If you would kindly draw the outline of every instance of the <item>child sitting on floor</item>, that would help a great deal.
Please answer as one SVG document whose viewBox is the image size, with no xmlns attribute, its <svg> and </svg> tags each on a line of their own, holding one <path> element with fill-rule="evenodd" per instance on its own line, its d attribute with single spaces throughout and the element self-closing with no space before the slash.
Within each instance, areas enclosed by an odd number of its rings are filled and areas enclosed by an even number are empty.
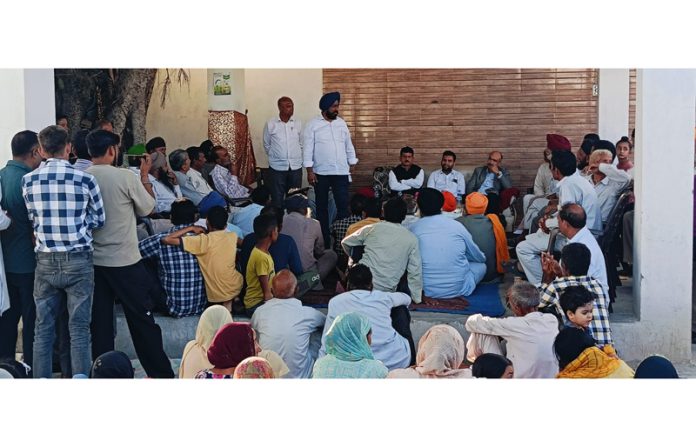
<svg viewBox="0 0 696 447">
<path fill-rule="evenodd" d="M 244 298 L 244 302 L 247 316 L 251 317 L 254 311 L 267 300 L 272 298 L 270 283 L 275 271 L 274 262 L 269 252 L 270 245 L 278 239 L 278 233 L 277 220 L 275 216 L 266 214 L 267 215 L 260 215 L 254 219 L 253 227 L 257 242 L 251 253 L 247 264 L 246 273 L 247 290 Z"/>
</svg>

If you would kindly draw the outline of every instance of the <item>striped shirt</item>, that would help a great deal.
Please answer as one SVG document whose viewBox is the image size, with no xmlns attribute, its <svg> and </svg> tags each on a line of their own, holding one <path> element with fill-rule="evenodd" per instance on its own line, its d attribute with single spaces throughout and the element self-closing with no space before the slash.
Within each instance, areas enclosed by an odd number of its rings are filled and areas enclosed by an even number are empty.
<svg viewBox="0 0 696 447">
<path fill-rule="evenodd" d="M 94 177 L 90 174 L 74 168 L 67 160 L 50 158 L 43 167 L 23 176 L 22 181 L 22 193 L 27 207 L 28 215 L 32 223 L 37 242 L 35 252 L 65 252 L 92 251 L 92 230 L 103 226 L 105 222 L 105 211 L 99 187 Z"/>
</svg>

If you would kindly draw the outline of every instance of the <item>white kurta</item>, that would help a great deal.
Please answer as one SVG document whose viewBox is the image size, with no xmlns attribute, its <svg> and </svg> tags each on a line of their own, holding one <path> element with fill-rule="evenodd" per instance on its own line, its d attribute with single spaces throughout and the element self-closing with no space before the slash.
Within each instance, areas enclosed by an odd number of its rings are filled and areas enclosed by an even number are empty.
<svg viewBox="0 0 696 447">
<path fill-rule="evenodd" d="M 319 353 L 319 357 L 326 355 L 324 342 L 326 335 L 334 320 L 338 315 L 348 312 L 359 312 L 368 318 L 372 327 L 372 342 L 371 347 L 375 359 L 382 361 L 389 370 L 408 367 L 410 362 L 410 350 L 407 340 L 396 332 L 391 323 L 391 308 L 411 304 L 411 298 L 404 293 L 360 290 L 353 290 L 336 296 L 329 301 L 328 311 L 322 339 L 322 346 Z"/>
<path fill-rule="evenodd" d="M 470 316 L 465 325 L 467 331 L 477 334 L 503 337 L 507 343 L 507 358 L 511 360 L 513 364 L 515 378 L 554 378 L 558 372 L 558 365 L 553 350 L 553 344 L 558 331 L 558 323 L 554 315 L 537 312 L 533 312 L 521 317 L 492 318 L 477 314 Z M 473 347 L 470 343 L 466 343 L 470 354 Z"/>
<path fill-rule="evenodd" d="M 0 315 L 10 308 L 10 301 L 5 272 L 3 256 L 1 244 L 0 245 Z M 11 219 L 9 218 L 4 210 L 0 209 L 0 231 L 7 229 L 11 223 Z M 0 188 L 0 201 L 2 197 L 2 191 Z"/>
<path fill-rule="evenodd" d="M 263 349 L 273 351 L 279 354 L 288 367 L 289 371 L 285 378 L 310 378 L 316 357 L 316 347 L 313 353 L 310 349 L 310 337 L 313 332 L 321 328 L 325 320 L 325 316 L 319 311 L 313 308 L 305 306 L 297 299 L 293 298 L 283 299 L 274 298 L 267 301 L 255 311 L 251 319 L 251 324 L 257 334 L 259 344 Z"/>
</svg>

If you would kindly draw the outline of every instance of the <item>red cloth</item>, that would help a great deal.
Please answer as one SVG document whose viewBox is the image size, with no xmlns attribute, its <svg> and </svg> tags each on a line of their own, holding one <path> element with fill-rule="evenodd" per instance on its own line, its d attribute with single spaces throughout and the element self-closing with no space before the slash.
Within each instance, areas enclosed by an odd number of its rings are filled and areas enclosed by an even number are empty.
<svg viewBox="0 0 696 447">
<path fill-rule="evenodd" d="M 220 327 L 207 351 L 208 360 L 214 367 L 223 369 L 235 367 L 243 360 L 256 354 L 253 331 L 249 323 L 233 322 Z"/>
<path fill-rule="evenodd" d="M 547 148 L 551 150 L 566 151 L 571 151 L 571 144 L 569 140 L 565 137 L 561 135 L 555 134 L 547 134 L 546 136 L 547 144 Z"/>
<path fill-rule="evenodd" d="M 245 186 L 249 186 L 256 181 L 255 164 L 255 158 L 250 133 L 247 116 L 237 111 L 209 111 L 208 122 L 208 138 L 212 141 L 214 145 L 219 145 L 225 147 L 228 151 L 233 164 L 236 168 L 238 177 L 241 184 Z"/>
<path fill-rule="evenodd" d="M 501 191 L 500 196 L 500 208 L 499 212 L 501 212 L 510 206 L 511 201 L 513 196 L 519 199 L 520 193 L 520 189 L 513 187 L 512 188 L 508 188 Z"/>
</svg>

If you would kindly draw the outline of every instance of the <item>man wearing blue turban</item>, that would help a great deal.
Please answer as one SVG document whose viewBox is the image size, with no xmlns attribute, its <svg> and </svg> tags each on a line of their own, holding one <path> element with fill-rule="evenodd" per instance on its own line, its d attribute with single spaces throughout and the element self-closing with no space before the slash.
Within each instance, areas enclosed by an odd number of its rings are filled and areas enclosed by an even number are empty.
<svg viewBox="0 0 696 447">
<path fill-rule="evenodd" d="M 331 92 L 322 96 L 319 102 L 321 113 L 308 123 L 303 132 L 303 164 L 307 171 L 307 181 L 315 187 L 317 214 L 321 226 L 325 247 L 330 247 L 328 204 L 329 189 L 333 192 L 337 210 L 337 219 L 342 219 L 348 217 L 348 187 L 353 166 L 358 163 L 348 127 L 344 120 L 338 116 L 339 112 L 340 92 Z"/>
</svg>

